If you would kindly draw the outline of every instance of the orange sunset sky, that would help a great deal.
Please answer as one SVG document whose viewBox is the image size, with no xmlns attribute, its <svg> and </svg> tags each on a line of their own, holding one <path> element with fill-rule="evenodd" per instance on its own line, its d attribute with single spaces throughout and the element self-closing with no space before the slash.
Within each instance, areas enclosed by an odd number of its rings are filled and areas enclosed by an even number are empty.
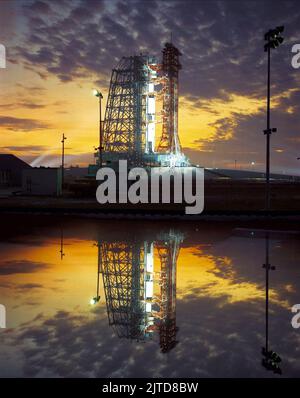
<svg viewBox="0 0 300 398">
<path fill-rule="evenodd" d="M 203 166 L 232 168 L 236 165 L 240 169 L 264 170 L 264 139 L 266 95 L 266 59 L 263 49 L 263 31 L 274 25 L 285 24 L 285 44 L 273 53 L 272 108 L 273 125 L 278 128 L 278 134 L 272 136 L 272 166 L 274 171 L 299 174 L 300 112 L 300 71 L 291 67 L 291 45 L 300 40 L 300 7 L 293 1 L 273 7 L 271 15 L 267 13 L 267 1 L 262 7 L 261 15 L 257 15 L 254 2 L 213 2 L 188 2 L 150 0 L 125 2 L 116 0 L 110 1 L 0 0 L 0 42 L 5 45 L 7 54 L 7 69 L 0 69 L 0 121 L 1 153 L 12 153 L 35 165 L 57 166 L 60 161 L 60 142 L 62 132 L 67 136 L 66 146 L 67 164 L 84 166 L 93 161 L 93 154 L 98 138 L 98 105 L 90 90 L 95 87 L 103 92 L 105 106 L 111 70 L 120 57 L 147 51 L 158 56 L 171 31 L 174 43 L 182 53 L 181 61 L 183 68 L 180 74 L 179 131 L 182 147 L 192 161 Z M 247 9 L 246 19 L 242 8 Z"/>
</svg>

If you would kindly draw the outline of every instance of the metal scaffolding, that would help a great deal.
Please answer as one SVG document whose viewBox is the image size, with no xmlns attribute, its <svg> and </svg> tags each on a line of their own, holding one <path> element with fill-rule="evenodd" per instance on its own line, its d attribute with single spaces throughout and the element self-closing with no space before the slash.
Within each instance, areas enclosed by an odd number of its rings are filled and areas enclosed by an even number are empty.
<svg viewBox="0 0 300 398">
<path fill-rule="evenodd" d="M 143 314 L 140 299 L 142 286 L 140 282 L 140 271 L 141 254 L 140 245 L 133 243 L 118 242 L 110 243 L 104 242 L 99 245 L 99 261 L 102 261 L 98 269 L 102 272 L 104 289 L 106 301 L 109 325 L 114 326 L 119 337 L 138 339 L 141 337 L 141 325 Z"/>
<path fill-rule="evenodd" d="M 154 333 L 158 332 L 161 351 L 165 353 L 171 350 L 177 344 L 176 337 L 177 330 L 176 323 L 176 267 L 182 236 L 171 231 L 151 242 L 140 239 L 129 242 L 120 241 L 99 243 L 99 271 L 102 273 L 109 325 L 113 327 L 119 337 L 136 340 L 144 340 L 152 337 Z M 158 250 L 159 270 L 154 270 L 154 249 Z M 156 294 L 153 290 L 156 283 L 158 288 Z"/>
<path fill-rule="evenodd" d="M 181 68 L 179 61 L 180 52 L 172 43 L 166 43 L 163 52 L 162 62 L 158 63 L 154 57 L 146 55 L 123 57 L 112 73 L 103 126 L 103 146 L 102 157 L 105 164 L 113 164 L 122 159 L 127 159 L 129 166 L 150 165 L 156 165 L 171 166 L 175 165 L 182 166 L 190 164 L 187 159 L 182 153 L 178 132 L 178 75 Z M 158 123 L 156 104 L 158 98 L 162 98 L 162 134 L 160 139 L 156 140 L 156 123 Z M 155 142 L 159 143 L 157 147 Z"/>
<path fill-rule="evenodd" d="M 138 165 L 142 163 L 142 158 L 146 148 L 145 140 L 147 120 L 146 121 L 147 89 L 153 75 L 151 65 L 156 62 L 152 57 L 142 56 L 123 57 L 115 70 L 113 68 L 110 84 L 109 94 L 105 113 L 103 143 L 104 148 L 103 151 L 104 160 L 109 161 L 114 161 L 120 159 L 126 159 L 131 163 Z"/>
</svg>

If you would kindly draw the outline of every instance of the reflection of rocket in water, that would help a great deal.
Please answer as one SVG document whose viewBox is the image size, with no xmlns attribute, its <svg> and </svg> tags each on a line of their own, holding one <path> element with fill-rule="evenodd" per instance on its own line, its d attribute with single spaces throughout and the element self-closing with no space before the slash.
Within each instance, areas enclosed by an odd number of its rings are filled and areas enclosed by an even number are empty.
<svg viewBox="0 0 300 398">
<path fill-rule="evenodd" d="M 176 323 L 176 264 L 183 236 L 170 230 L 171 232 L 159 234 L 154 240 L 145 240 L 134 238 L 123 241 L 103 242 L 98 244 L 99 271 L 102 275 L 108 315 L 109 325 L 113 326 L 119 337 L 143 341 L 158 335 L 162 352 L 168 352 L 177 344 L 176 337 L 177 328 Z"/>
<path fill-rule="evenodd" d="M 174 236 L 163 244 L 158 245 L 158 250 L 161 266 L 161 276 L 160 280 L 161 288 L 161 321 L 159 329 L 161 352 L 169 352 L 177 343 L 176 338 L 176 333 L 178 329 L 176 326 L 176 272 L 177 260 L 179 252 L 179 242 Z"/>
</svg>

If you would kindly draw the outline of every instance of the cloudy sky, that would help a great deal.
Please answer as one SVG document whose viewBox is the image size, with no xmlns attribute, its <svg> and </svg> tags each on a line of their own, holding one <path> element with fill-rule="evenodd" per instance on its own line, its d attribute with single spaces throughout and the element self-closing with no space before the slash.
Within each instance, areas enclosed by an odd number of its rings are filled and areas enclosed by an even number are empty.
<svg viewBox="0 0 300 398">
<path fill-rule="evenodd" d="M 272 53 L 272 127 L 277 127 L 278 132 L 272 136 L 272 167 L 273 171 L 299 174 L 300 138 L 300 70 L 291 66 L 293 44 L 300 43 L 300 6 L 298 1 L 268 1 L 124 0 L 2 0 L 0 4 L 0 43 L 5 45 L 7 53 L 7 68 L 0 70 L 0 152 L 13 153 L 28 161 L 38 160 L 33 164 L 57 165 L 59 161 L 60 142 L 62 131 L 67 137 L 67 164 L 86 164 L 92 161 L 93 148 L 97 143 L 98 109 L 96 99 L 90 94 L 93 87 L 101 88 L 106 98 L 111 71 L 120 57 L 145 52 L 159 56 L 163 45 L 172 35 L 174 44 L 182 51 L 180 82 L 180 98 L 179 125 L 181 141 L 185 152 L 194 162 L 207 167 L 234 167 L 236 162 L 237 168 L 260 170 L 264 168 L 265 141 L 262 131 L 265 127 L 266 63 L 263 35 L 265 31 L 278 25 L 285 25 L 284 44 Z"/>
</svg>

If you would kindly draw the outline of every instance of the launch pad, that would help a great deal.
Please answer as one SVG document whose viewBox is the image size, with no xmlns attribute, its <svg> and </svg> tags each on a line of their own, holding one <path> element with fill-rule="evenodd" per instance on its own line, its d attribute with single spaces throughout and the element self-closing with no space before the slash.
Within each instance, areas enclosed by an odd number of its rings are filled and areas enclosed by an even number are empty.
<svg viewBox="0 0 300 398">
<path fill-rule="evenodd" d="M 103 132 L 100 162 L 100 153 L 96 154 L 97 167 L 105 165 L 113 168 L 117 165 L 119 160 L 127 160 L 129 167 L 141 166 L 146 167 L 158 166 L 169 167 L 182 167 L 189 166 L 189 161 L 182 151 L 178 131 L 178 77 L 181 66 L 179 61 L 180 51 L 171 43 L 166 43 L 162 53 L 162 59 L 159 63 L 156 58 L 148 55 L 131 56 L 122 58 L 116 68 L 112 70 L 109 92 L 103 124 Z M 161 133 L 158 137 L 157 124 L 161 125 Z M 157 111 L 157 103 L 161 103 L 161 110 Z"/>
</svg>

